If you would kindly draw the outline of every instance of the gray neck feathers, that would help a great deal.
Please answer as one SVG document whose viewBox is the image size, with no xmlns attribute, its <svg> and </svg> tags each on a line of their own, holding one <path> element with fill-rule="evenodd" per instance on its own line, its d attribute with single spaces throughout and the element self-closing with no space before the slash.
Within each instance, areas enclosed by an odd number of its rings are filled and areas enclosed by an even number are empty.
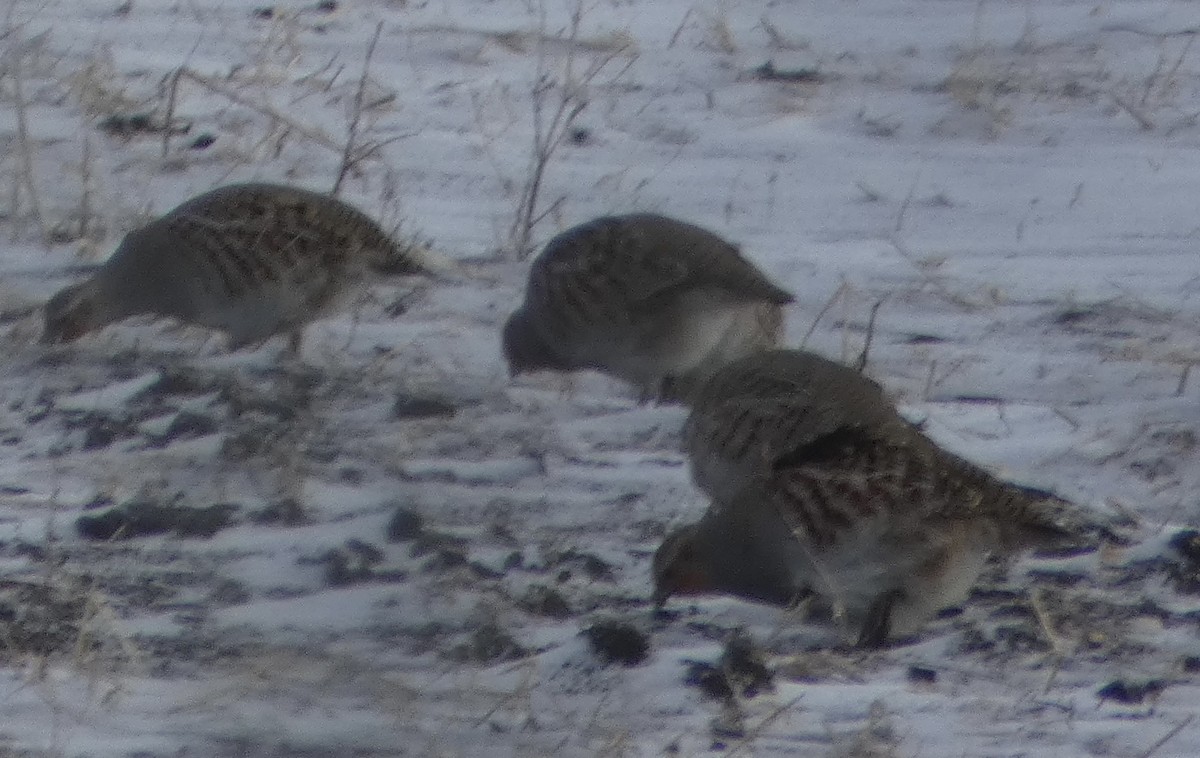
<svg viewBox="0 0 1200 758">
<path fill-rule="evenodd" d="M 698 553 L 705 557 L 712 581 L 718 589 L 750 599 L 780 605 L 786 604 L 794 598 L 798 589 L 793 579 L 793 572 L 788 564 L 790 553 L 786 541 L 792 539 L 781 520 L 767 518 L 764 512 L 769 506 L 765 503 L 742 503 L 734 506 L 740 517 L 724 514 L 719 518 L 705 518 L 700 524 L 697 535 Z"/>
<path fill-rule="evenodd" d="M 517 372 L 544 369 L 566 370 L 572 368 L 543 338 L 526 308 L 522 307 L 513 313 L 504 327 L 503 338 L 505 355 L 513 371 Z"/>
<path fill-rule="evenodd" d="M 187 294 L 196 283 L 189 281 L 199 273 L 188 265 L 188 257 L 172 247 L 180 245 L 162 224 L 157 221 L 128 233 L 111 257 L 97 274 L 95 280 L 105 294 L 106 304 L 116 319 L 134 315 L 151 314 L 174 316 L 185 315 L 186 302 L 191 301 Z"/>
</svg>

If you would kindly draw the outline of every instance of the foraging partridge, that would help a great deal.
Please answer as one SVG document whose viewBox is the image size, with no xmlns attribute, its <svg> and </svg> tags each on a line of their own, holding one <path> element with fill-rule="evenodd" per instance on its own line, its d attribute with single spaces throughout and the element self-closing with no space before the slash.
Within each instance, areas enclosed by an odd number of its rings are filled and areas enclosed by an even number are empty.
<svg viewBox="0 0 1200 758">
<path fill-rule="evenodd" d="M 1003 482 L 968 462 L 937 447 L 897 413 L 877 385 L 850 369 L 799 351 L 764 352 L 730 364 L 714 374 L 698 394 L 683 433 L 694 479 L 714 500 L 702 519 L 669 535 L 654 556 L 655 599 L 660 604 L 672 595 L 717 592 L 783 605 L 815 592 L 857 632 L 860 646 L 880 646 L 886 639 L 914 634 L 935 612 L 963 600 L 990 556 L 1039 545 L 1085 541 L 1094 529 L 1071 505 L 1047 493 Z"/>
<path fill-rule="evenodd" d="M 782 306 L 793 301 L 793 296 L 773 283 L 733 245 L 699 227 L 659 215 L 635 214 L 599 218 L 571 229 L 552 239 L 531 266 L 524 303 L 508 320 L 503 330 L 503 349 L 512 374 L 545 369 L 559 371 L 595 369 L 629 381 L 642 389 L 642 399 L 684 399 L 703 377 L 730 360 L 777 345 L 783 323 Z"/>
<path fill-rule="evenodd" d="M 298 350 L 304 325 L 337 307 L 360 289 L 369 273 L 386 268 L 393 273 L 428 273 L 419 253 L 395 242 L 363 212 L 331 196 L 283 185 L 253 183 L 224 186 L 190 199 L 152 222 L 127 234 L 111 257 L 87 280 L 62 289 L 45 305 L 43 343 L 67 342 L 130 316 L 146 314 L 166 317 L 226 332 L 233 349 L 263 341 L 277 333 L 289 333 L 291 350 Z"/>
</svg>

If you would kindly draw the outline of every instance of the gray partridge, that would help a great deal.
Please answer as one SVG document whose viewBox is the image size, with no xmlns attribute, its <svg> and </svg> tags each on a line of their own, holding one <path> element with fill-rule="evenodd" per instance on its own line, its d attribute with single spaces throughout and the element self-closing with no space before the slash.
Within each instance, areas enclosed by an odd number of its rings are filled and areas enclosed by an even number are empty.
<svg viewBox="0 0 1200 758">
<path fill-rule="evenodd" d="M 509 317 L 503 331 L 503 349 L 512 375 L 539 370 L 568 371 L 594 369 L 623 379 L 641 388 L 642 399 L 685 399 L 704 376 L 730 360 L 776 345 L 783 325 L 782 309 L 794 296 L 773 283 L 733 245 L 705 229 L 660 215 L 634 214 L 599 218 L 561 233 L 549 242 L 531 266 L 523 305 Z"/>
<path fill-rule="evenodd" d="M 136 314 L 162 316 L 228 333 L 231 348 L 259 343 L 276 334 L 289 333 L 292 351 L 298 350 L 304 325 L 326 314 L 358 292 L 373 271 L 407 274 L 429 273 L 419 251 L 396 243 L 368 215 L 331 196 L 284 185 L 254 183 L 223 186 L 191 199 L 144 226 L 128 233 L 110 258 L 89 279 L 62 289 L 45 305 L 43 343 L 66 342 Z"/>
<path fill-rule="evenodd" d="M 877 385 L 854 371 L 808 353 L 783 350 L 760 353 L 730 364 L 715 373 L 697 396 L 683 434 L 695 481 L 714 499 L 704 518 L 669 535 L 654 556 L 655 599 L 660 604 L 672 595 L 717 592 L 782 605 L 816 593 L 858 633 L 859 645 L 870 646 L 915 633 L 935 612 L 963 600 L 990 556 L 1046 544 L 1084 544 L 1102 530 L 1071 505 L 1045 492 L 1007 483 L 933 444 L 895 410 Z"/>
</svg>

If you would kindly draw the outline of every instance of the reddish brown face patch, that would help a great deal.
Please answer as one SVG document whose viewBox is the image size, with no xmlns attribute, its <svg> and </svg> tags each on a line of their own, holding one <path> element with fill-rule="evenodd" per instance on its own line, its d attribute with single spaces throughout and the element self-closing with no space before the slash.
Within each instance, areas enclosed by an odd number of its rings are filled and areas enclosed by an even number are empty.
<svg viewBox="0 0 1200 758">
<path fill-rule="evenodd" d="M 84 326 L 82 318 L 63 318 L 52 324 L 47 324 L 40 341 L 45 344 L 57 344 L 75 341 L 85 334 L 87 330 Z"/>
<path fill-rule="evenodd" d="M 694 566 L 690 566 L 677 571 L 675 576 L 676 582 L 673 594 L 688 595 L 696 595 L 711 592 L 713 588 L 705 572 Z"/>
<path fill-rule="evenodd" d="M 71 342 L 76 340 L 83 336 L 87 331 L 82 320 L 72 319 L 66 323 L 60 331 L 58 337 L 59 342 Z"/>
<path fill-rule="evenodd" d="M 695 565 L 675 566 L 664 576 L 660 578 L 655 595 L 655 600 L 658 605 L 664 604 L 666 600 L 673 596 L 692 596 L 712 593 L 713 589 L 711 582 L 705 572 Z"/>
</svg>

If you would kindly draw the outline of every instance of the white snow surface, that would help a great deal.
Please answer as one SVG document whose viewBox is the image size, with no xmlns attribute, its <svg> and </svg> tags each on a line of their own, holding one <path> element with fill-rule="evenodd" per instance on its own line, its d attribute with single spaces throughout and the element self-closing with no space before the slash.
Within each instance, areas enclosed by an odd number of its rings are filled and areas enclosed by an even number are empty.
<svg viewBox="0 0 1200 758">
<path fill-rule="evenodd" d="M 0 48 L 0 340 L 0 755 L 9 756 L 1148 756 L 1200 756 L 1200 567 L 1171 543 L 1200 516 L 1200 318 L 1200 60 L 1197 4 L 1188 0 L 585 0 L 576 41 L 570 42 L 570 2 L 522 0 L 125 0 L 5 0 Z M 723 598 L 673 602 L 657 616 L 650 605 L 650 557 L 667 529 L 698 518 L 705 507 L 678 449 L 682 409 L 638 405 L 632 389 L 599 376 L 507 378 L 498 329 L 520 299 L 527 263 L 504 250 L 530 160 L 537 82 L 549 90 L 546 119 L 564 87 L 587 104 L 547 164 L 534 243 L 605 212 L 656 211 L 698 223 L 730 239 L 795 295 L 787 341 L 847 362 L 859 356 L 877 302 L 867 369 L 940 444 L 1010 479 L 1051 490 L 1126 524 L 1130 544 L 1075 558 L 1030 557 L 990 569 L 960 613 L 935 620 L 918 640 L 870 653 L 850 649 L 834 631 L 782 611 Z M 229 181 L 265 180 L 330 190 L 337 176 L 369 41 L 381 30 L 365 81 L 357 157 L 341 195 L 458 264 L 455 274 L 421 285 L 383 281 L 355 308 L 309 327 L 300 365 L 281 355 L 282 340 L 230 354 L 219 337 L 161 322 L 129 320 L 66 346 L 40 346 L 40 303 L 109 254 L 125 232 L 193 195 Z M 76 520 L 131 501 L 226 510 L 231 521 L 210 536 L 83 537 Z M 763 649 L 775 687 L 722 704 L 685 682 L 692 661 L 714 662 L 738 628 Z M 614 619 L 645 632 L 649 656 L 636 666 L 605 663 L 581 632 Z M 171 122 L 187 133 L 113 133 L 112 117 L 166 118 L 173 73 L 182 67 Z M 399 508 L 424 520 L 418 539 L 388 541 L 388 525 Z M 1154 695 L 1126 702 L 1097 695 L 1110 683 L 1153 684 Z"/>
</svg>

